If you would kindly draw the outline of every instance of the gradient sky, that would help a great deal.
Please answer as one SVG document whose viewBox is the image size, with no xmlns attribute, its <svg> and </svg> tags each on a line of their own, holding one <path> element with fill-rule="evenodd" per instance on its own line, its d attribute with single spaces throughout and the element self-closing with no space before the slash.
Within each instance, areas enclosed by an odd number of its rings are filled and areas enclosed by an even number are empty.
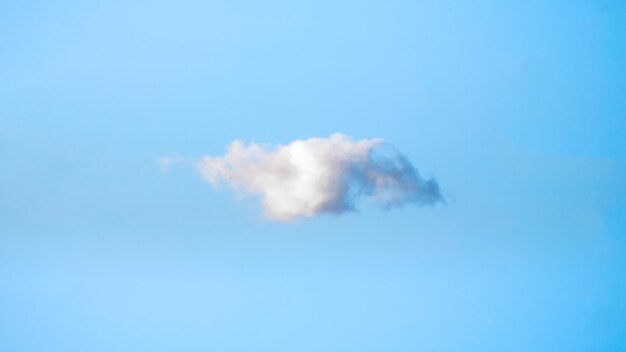
<svg viewBox="0 0 626 352">
<path fill-rule="evenodd" d="M 180 1 L 2 1 L 0 8 L 0 351 L 269 351 L 626 351 L 626 63 L 626 4 L 619 0 L 521 1 Z M 383 138 L 404 153 L 425 177 L 437 177 L 448 204 L 431 207 L 408 206 L 388 211 L 366 206 L 343 216 L 327 215 L 286 224 L 263 220 L 256 199 L 236 200 L 231 190 L 213 190 L 191 167 L 179 166 L 164 174 L 155 162 L 161 156 L 221 155 L 232 139 L 275 144 L 338 132 L 357 138 Z"/>
</svg>

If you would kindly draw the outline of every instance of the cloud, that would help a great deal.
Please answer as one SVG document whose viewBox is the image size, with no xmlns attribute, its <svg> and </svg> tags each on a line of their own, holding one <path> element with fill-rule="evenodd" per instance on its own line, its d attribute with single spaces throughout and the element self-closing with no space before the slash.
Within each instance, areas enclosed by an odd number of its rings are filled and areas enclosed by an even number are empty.
<svg viewBox="0 0 626 352">
<path fill-rule="evenodd" d="M 380 138 L 355 141 L 342 134 L 334 134 L 327 138 L 312 138 L 304 140 L 296 140 L 288 144 L 271 147 L 237 141 L 231 143 L 225 155 L 218 157 L 205 156 L 196 163 L 204 179 L 214 186 L 224 182 L 234 189 L 243 193 L 260 196 L 264 215 L 271 220 L 286 221 L 301 217 L 310 217 L 323 213 L 340 214 L 354 210 L 358 199 L 365 198 L 384 207 L 393 207 L 411 203 L 421 205 L 433 205 L 442 200 L 438 184 L 434 179 L 424 180 L 408 160 Z"/>
<path fill-rule="evenodd" d="M 185 162 L 185 158 L 178 156 L 164 156 L 156 160 L 157 165 L 158 165 L 161 170 L 161 171 L 165 173 L 169 171 L 170 168 L 173 164 L 177 164 Z"/>
</svg>

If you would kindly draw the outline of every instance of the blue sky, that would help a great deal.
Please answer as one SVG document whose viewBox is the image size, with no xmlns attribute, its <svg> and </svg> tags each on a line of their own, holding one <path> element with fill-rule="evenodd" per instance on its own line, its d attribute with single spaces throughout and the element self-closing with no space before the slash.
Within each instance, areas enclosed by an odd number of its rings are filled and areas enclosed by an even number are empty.
<svg viewBox="0 0 626 352">
<path fill-rule="evenodd" d="M 626 6 L 619 1 L 309 1 L 175 1 L 21 1 L 0 3 L 0 351 L 590 351 L 624 351 L 626 345 L 626 142 Z M 339 132 L 357 139 L 384 138 L 404 154 L 425 177 L 436 177 L 448 202 L 431 207 L 407 206 L 387 211 L 365 205 L 350 214 L 321 216 L 285 224 L 263 220 L 256 199 L 238 200 L 230 190 L 214 190 L 191 168 L 180 165 L 163 174 L 156 163 L 158 157 L 221 155 L 233 139 L 276 145 Z"/>
</svg>

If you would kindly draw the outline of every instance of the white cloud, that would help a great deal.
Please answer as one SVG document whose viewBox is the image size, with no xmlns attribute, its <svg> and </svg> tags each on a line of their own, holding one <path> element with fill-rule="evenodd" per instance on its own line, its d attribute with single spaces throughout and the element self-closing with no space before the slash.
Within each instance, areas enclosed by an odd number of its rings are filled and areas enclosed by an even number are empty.
<svg viewBox="0 0 626 352">
<path fill-rule="evenodd" d="M 327 138 L 312 138 L 304 140 L 296 140 L 288 144 L 269 148 L 254 143 L 248 144 L 238 141 L 231 142 L 226 154 L 220 157 L 205 156 L 198 161 L 197 165 L 203 177 L 215 187 L 222 180 L 236 190 L 260 196 L 264 215 L 269 219 L 285 221 L 300 217 L 309 217 L 322 213 L 341 213 L 354 210 L 356 199 L 364 197 L 384 206 L 398 206 L 407 203 L 416 203 L 422 205 L 431 205 L 442 200 L 436 180 L 423 180 L 410 162 L 389 145 L 379 139 L 354 141 L 345 135 L 334 134 Z"/>
<path fill-rule="evenodd" d="M 160 157 L 156 162 L 159 167 L 161 171 L 165 173 L 168 172 L 170 167 L 174 164 L 182 163 L 185 159 L 179 156 L 163 156 L 165 157 Z"/>
</svg>

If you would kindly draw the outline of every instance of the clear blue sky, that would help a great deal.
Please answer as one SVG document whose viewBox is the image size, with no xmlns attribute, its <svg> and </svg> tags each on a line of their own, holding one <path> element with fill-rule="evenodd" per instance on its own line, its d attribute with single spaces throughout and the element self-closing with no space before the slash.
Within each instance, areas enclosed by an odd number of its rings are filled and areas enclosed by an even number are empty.
<svg viewBox="0 0 626 352">
<path fill-rule="evenodd" d="M 3 1 L 0 6 L 0 351 L 255 351 L 624 351 L 626 347 L 626 55 L 626 4 L 619 0 L 557 1 L 180 1 Z M 359 138 L 384 138 L 405 154 L 426 177 L 436 176 L 448 201 L 431 209 L 408 206 L 390 211 L 367 207 L 343 216 L 323 216 L 286 225 L 263 220 L 255 200 L 236 201 L 231 191 L 215 191 L 190 168 L 179 167 L 162 174 L 154 161 L 165 154 L 192 157 L 221 154 L 233 138 L 272 144 L 336 132 Z"/>
</svg>

